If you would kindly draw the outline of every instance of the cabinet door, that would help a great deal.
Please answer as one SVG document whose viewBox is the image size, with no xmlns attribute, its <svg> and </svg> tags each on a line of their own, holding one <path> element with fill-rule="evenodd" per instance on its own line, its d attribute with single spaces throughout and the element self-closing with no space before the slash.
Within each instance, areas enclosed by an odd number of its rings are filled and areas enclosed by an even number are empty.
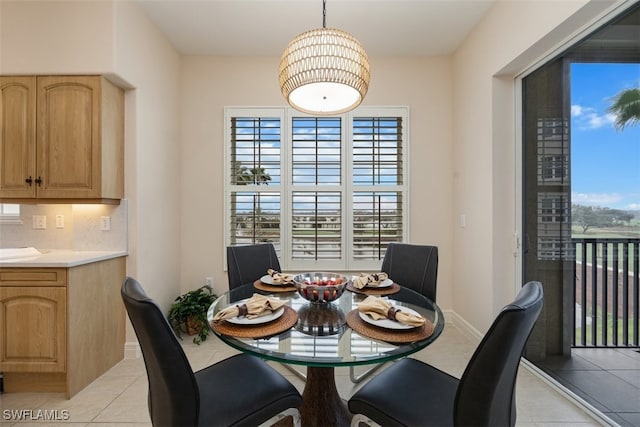
<svg viewBox="0 0 640 427">
<path fill-rule="evenodd" d="M 47 76 L 37 78 L 38 102 L 37 133 L 37 161 L 38 175 L 42 180 L 37 189 L 38 197 L 53 198 L 98 197 L 100 192 L 100 122 L 101 92 L 100 77 L 91 76 L 87 77 Z"/>
<path fill-rule="evenodd" d="M 36 137 L 36 77 L 8 77 L 0 77 L 0 197 L 35 197 L 36 161 L 35 153 Z"/>
<path fill-rule="evenodd" d="M 66 324 L 66 287 L 0 287 L 0 319 L 4 320 L 0 326 L 0 371 L 7 372 L 65 372 Z"/>
</svg>

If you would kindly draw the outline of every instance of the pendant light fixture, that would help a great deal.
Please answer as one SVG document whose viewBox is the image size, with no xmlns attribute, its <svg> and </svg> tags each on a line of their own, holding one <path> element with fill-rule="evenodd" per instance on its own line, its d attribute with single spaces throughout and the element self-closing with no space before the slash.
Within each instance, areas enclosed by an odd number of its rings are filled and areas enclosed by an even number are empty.
<svg viewBox="0 0 640 427">
<path fill-rule="evenodd" d="M 316 115 L 329 115 L 343 113 L 354 109 L 362 102 L 368 90 L 370 79 L 370 72 L 367 54 L 357 39 L 348 33 L 338 29 L 326 28 L 326 0 L 323 0 L 323 27 L 301 33 L 290 42 L 282 55 L 279 68 L 279 81 L 282 94 L 289 104 L 297 110 Z"/>
</svg>

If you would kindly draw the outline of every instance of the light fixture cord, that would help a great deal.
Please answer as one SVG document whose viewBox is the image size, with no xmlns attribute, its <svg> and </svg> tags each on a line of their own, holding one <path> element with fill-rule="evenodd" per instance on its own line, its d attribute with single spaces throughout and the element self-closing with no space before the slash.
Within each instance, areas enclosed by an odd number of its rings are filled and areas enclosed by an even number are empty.
<svg viewBox="0 0 640 427">
<path fill-rule="evenodd" d="M 326 28 L 326 0 L 323 0 L 323 28 Z"/>
</svg>

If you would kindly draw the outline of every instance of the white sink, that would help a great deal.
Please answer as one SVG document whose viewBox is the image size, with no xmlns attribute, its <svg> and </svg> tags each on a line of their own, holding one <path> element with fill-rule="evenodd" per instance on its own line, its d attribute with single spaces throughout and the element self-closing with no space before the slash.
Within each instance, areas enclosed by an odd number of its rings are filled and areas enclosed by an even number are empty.
<svg viewBox="0 0 640 427">
<path fill-rule="evenodd" d="M 3 260 L 19 258 L 32 257 L 41 255 L 41 252 L 36 249 L 32 247 L 25 247 L 21 248 L 0 248 L 0 260 Z"/>
</svg>

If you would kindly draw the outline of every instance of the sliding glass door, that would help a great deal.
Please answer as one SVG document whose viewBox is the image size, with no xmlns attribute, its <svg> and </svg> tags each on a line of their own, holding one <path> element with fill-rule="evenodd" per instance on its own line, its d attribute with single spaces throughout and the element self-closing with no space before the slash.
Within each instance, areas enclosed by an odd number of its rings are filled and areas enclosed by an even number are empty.
<svg viewBox="0 0 640 427">
<path fill-rule="evenodd" d="M 640 100 L 614 108 L 623 93 L 640 93 L 640 5 L 631 8 L 523 79 L 523 136 L 522 141 L 523 199 L 523 279 L 543 281 L 545 293 L 545 308 L 526 350 L 526 357 L 535 362 L 552 355 L 569 355 L 573 346 L 637 345 L 639 304 L 637 243 L 640 238 Z M 582 240 L 600 242 L 600 246 L 582 246 Z"/>
</svg>

